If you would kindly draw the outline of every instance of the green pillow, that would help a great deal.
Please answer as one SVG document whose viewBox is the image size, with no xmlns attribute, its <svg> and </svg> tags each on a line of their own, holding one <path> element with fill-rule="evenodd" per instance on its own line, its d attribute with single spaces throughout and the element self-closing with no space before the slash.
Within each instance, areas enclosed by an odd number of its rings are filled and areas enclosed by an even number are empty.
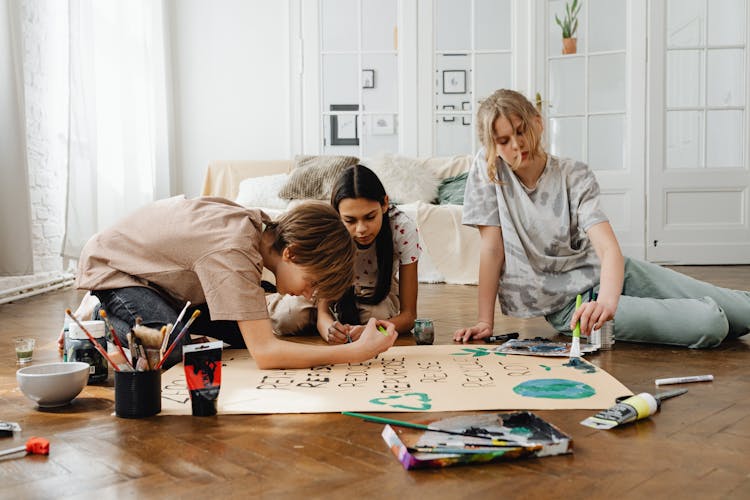
<svg viewBox="0 0 750 500">
<path fill-rule="evenodd" d="M 464 193 L 468 175 L 468 172 L 464 172 L 456 176 L 444 179 L 439 186 L 438 191 L 438 205 L 450 204 L 463 205 L 464 199 Z"/>
</svg>

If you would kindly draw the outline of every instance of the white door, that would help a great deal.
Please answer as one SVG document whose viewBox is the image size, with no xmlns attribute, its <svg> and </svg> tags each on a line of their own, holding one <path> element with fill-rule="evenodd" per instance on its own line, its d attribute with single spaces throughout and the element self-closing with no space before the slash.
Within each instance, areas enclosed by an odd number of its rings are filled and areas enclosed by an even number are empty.
<svg viewBox="0 0 750 500">
<path fill-rule="evenodd" d="M 750 264 L 750 174 L 748 158 L 748 60 L 748 2 L 744 0 L 663 0 L 650 2 L 648 171 L 649 201 L 647 232 L 647 257 L 651 261 L 692 264 Z"/>
<path fill-rule="evenodd" d="M 637 258 L 644 258 L 645 210 L 645 158 L 644 149 L 645 67 L 645 35 L 646 13 L 645 0 L 611 0 L 581 1 L 576 34 L 577 52 L 563 54 L 562 30 L 556 21 L 556 16 L 564 20 L 566 9 L 566 0 L 542 0 L 535 4 L 538 23 L 536 46 L 537 62 L 537 87 L 540 91 L 549 151 L 553 154 L 586 162 L 594 172 L 600 185 L 602 206 L 614 229 L 624 253 Z"/>
</svg>

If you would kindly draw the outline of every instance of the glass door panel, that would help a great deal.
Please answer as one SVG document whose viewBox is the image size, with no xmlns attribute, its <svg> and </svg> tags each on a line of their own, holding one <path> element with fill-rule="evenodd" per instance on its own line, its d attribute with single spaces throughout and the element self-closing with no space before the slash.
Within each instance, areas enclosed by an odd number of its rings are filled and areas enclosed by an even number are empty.
<svg viewBox="0 0 750 500">
<path fill-rule="evenodd" d="M 574 53 L 562 54 L 561 29 L 555 18 L 565 19 L 567 2 L 560 0 L 551 0 L 546 3 L 547 32 L 549 36 L 547 60 L 547 84 L 548 106 L 546 110 L 553 133 L 549 133 L 550 151 L 586 162 L 594 171 L 615 170 L 624 168 L 625 137 L 624 128 L 626 113 L 626 22 L 626 3 L 614 0 L 595 2 L 583 0 L 578 17 L 578 29 L 573 35 L 577 40 L 577 49 Z M 580 140 L 579 144 L 571 145 L 560 141 Z M 619 131 L 615 136 L 605 135 L 609 133 Z M 604 127 L 599 130 L 591 127 Z"/>
<path fill-rule="evenodd" d="M 323 0 L 320 5 L 321 13 L 320 17 L 321 21 L 321 49 L 324 52 L 335 51 L 352 51 L 356 46 L 359 37 L 358 28 L 358 16 L 357 3 L 349 0 Z"/>
<path fill-rule="evenodd" d="M 468 51 L 471 47 L 471 10 L 465 0 L 437 0 L 435 8 L 435 49 L 438 51 Z"/>
<path fill-rule="evenodd" d="M 393 51 L 395 43 L 397 20 L 397 0 L 362 0 L 362 16 L 365 21 L 362 25 L 362 51 Z M 354 42 L 357 38 L 351 38 L 350 44 Z M 350 0 L 345 0 L 349 3 L 356 4 Z"/>
<path fill-rule="evenodd" d="M 398 0 L 319 0 L 320 29 L 320 77 L 323 150 L 328 154 L 356 155 L 397 152 L 399 148 L 398 113 L 399 109 L 398 6 Z"/>
<path fill-rule="evenodd" d="M 499 88 L 511 88 L 513 83 L 512 41 L 513 37 L 512 21 L 515 2 L 508 0 L 435 0 L 430 4 L 432 9 L 433 52 L 427 56 L 433 56 L 433 61 L 432 120 L 435 125 L 431 132 L 432 154 L 473 154 L 478 148 L 473 121 L 479 102 Z"/>
</svg>

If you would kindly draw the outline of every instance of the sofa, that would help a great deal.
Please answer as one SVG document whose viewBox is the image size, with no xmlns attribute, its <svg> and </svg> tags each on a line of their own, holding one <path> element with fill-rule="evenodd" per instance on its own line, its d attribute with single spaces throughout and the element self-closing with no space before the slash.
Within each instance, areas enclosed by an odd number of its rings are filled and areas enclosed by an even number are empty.
<svg viewBox="0 0 750 500">
<path fill-rule="evenodd" d="M 479 235 L 478 230 L 461 225 L 463 187 L 472 159 L 470 155 L 449 157 L 413 158 L 394 155 L 385 155 L 375 158 L 350 159 L 372 168 L 382 181 L 391 200 L 417 224 L 423 252 L 419 262 L 418 275 L 421 283 L 477 284 L 479 268 Z M 272 219 L 306 196 L 296 196 L 292 200 L 278 196 L 283 191 L 289 196 L 289 185 L 294 178 L 303 185 L 314 178 L 304 161 L 320 162 L 325 159 L 341 157 L 298 157 L 293 160 L 262 160 L 212 161 L 207 168 L 202 191 L 202 196 L 217 196 L 231 199 L 244 206 L 262 208 Z M 327 199 L 324 192 L 322 196 L 307 196 Z"/>
</svg>

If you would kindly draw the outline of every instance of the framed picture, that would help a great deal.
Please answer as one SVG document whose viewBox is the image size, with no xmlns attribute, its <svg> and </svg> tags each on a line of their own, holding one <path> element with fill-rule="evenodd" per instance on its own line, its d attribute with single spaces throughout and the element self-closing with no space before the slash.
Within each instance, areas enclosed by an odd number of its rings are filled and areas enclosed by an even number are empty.
<svg viewBox="0 0 750 500">
<path fill-rule="evenodd" d="M 375 88 L 375 69 L 362 69 L 362 88 Z"/>
<path fill-rule="evenodd" d="M 359 116 L 355 114 L 340 114 L 342 115 L 330 114 L 330 127 L 331 145 L 359 145 L 358 130 L 357 121 Z M 330 111 L 358 111 L 358 104 L 330 104 Z"/>
<path fill-rule="evenodd" d="M 443 70 L 443 94 L 466 94 L 466 70 Z"/>
<path fill-rule="evenodd" d="M 443 115 L 442 120 L 444 122 L 454 122 L 456 117 L 452 116 L 448 117 Z M 455 106 L 453 105 L 443 105 L 442 108 L 444 110 L 455 110 Z"/>
<path fill-rule="evenodd" d="M 461 105 L 461 109 L 464 110 L 469 110 L 471 109 L 471 105 L 470 101 L 462 101 Z"/>
<path fill-rule="evenodd" d="M 393 114 L 377 114 L 371 116 L 371 135 L 393 135 L 395 132 L 395 118 Z"/>
<path fill-rule="evenodd" d="M 462 118 L 462 124 L 466 126 L 471 125 L 471 118 L 469 117 L 465 116 L 463 117 Z"/>
</svg>

